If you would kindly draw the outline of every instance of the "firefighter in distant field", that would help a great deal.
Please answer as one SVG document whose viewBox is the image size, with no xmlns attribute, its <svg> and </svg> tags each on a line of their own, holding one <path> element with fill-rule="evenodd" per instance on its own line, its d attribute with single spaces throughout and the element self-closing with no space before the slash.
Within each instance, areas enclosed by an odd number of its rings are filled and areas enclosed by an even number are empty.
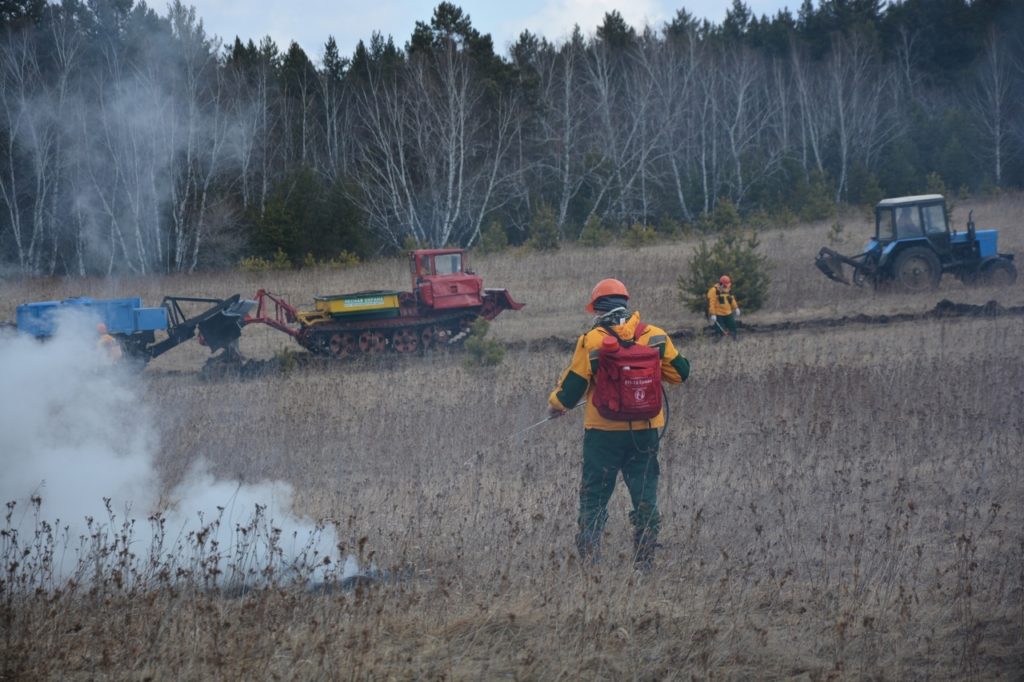
<svg viewBox="0 0 1024 682">
<path fill-rule="evenodd" d="M 102 322 L 97 324 L 98 339 L 96 344 L 97 350 L 101 352 L 110 362 L 115 363 L 122 359 L 123 352 L 119 343 L 113 336 L 108 333 L 107 326 Z"/>
<path fill-rule="evenodd" d="M 667 421 L 662 403 L 662 381 L 679 384 L 689 376 L 689 362 L 677 351 L 665 330 L 641 322 L 639 313 L 628 310 L 629 293 L 623 283 L 615 279 L 604 279 L 592 291 L 586 310 L 596 315 L 592 329 L 579 338 L 569 368 L 565 370 L 548 401 L 551 416 L 561 416 L 585 397 L 582 477 L 576 543 L 580 558 L 586 562 L 596 562 L 607 517 L 607 506 L 620 472 L 628 489 L 633 508 L 629 516 L 634 529 L 634 565 L 641 570 L 648 570 L 653 560 L 660 520 L 657 504 L 659 430 Z"/>
<path fill-rule="evenodd" d="M 708 309 L 708 318 L 715 330 L 716 338 L 720 340 L 727 334 L 734 340 L 738 340 L 736 319 L 740 316 L 740 309 L 737 301 L 731 292 L 732 282 L 729 275 L 722 275 L 719 280 L 707 291 Z"/>
</svg>

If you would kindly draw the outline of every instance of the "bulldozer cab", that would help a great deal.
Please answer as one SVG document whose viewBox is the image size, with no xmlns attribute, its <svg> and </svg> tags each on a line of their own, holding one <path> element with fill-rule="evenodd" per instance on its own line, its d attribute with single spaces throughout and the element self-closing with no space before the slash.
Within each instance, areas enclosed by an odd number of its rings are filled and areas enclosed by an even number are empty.
<svg viewBox="0 0 1024 682">
<path fill-rule="evenodd" d="M 410 255 L 410 265 L 412 272 L 414 289 L 421 303 L 427 307 L 435 310 L 479 306 L 483 304 L 482 291 L 482 279 L 466 268 L 466 253 L 461 249 L 427 249 L 413 251 Z"/>
<path fill-rule="evenodd" d="M 465 253 L 461 250 L 447 250 L 421 250 L 413 251 L 410 255 L 410 264 L 415 286 L 420 279 L 432 276 L 439 276 L 456 275 L 464 272 L 463 265 Z"/>
</svg>

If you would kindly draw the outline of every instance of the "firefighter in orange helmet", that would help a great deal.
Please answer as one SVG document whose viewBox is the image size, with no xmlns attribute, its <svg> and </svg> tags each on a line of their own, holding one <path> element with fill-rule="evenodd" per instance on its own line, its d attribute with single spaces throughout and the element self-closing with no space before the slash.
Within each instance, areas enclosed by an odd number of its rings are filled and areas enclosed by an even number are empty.
<svg viewBox="0 0 1024 682">
<path fill-rule="evenodd" d="M 105 358 L 114 363 L 118 362 L 123 356 L 123 352 L 119 343 L 113 336 L 108 333 L 107 326 L 102 322 L 97 324 L 98 339 L 96 344 L 97 350 L 101 352 Z"/>
<path fill-rule="evenodd" d="M 718 281 L 707 291 L 708 311 L 708 318 L 714 328 L 716 338 L 720 340 L 727 334 L 734 340 L 738 340 L 736 319 L 740 316 L 740 310 L 737 300 L 732 293 L 732 281 L 728 274 L 721 276 Z"/>
<path fill-rule="evenodd" d="M 666 424 L 665 412 L 661 405 L 661 382 L 680 383 L 689 376 L 689 362 L 677 351 L 667 333 L 658 327 L 640 322 L 640 312 L 629 311 L 629 295 L 624 283 L 615 279 L 604 279 L 595 286 L 585 310 L 595 315 L 592 329 L 578 339 L 570 365 L 562 374 L 555 389 L 549 396 L 549 410 L 552 416 L 560 416 L 585 398 L 582 476 L 576 542 L 579 557 L 586 562 L 596 562 L 607 517 L 607 506 L 620 471 L 629 492 L 633 508 L 629 516 L 634 529 L 634 565 L 641 570 L 649 569 L 653 560 L 660 520 L 657 504 L 659 429 Z M 646 357 L 650 384 L 658 393 L 657 404 L 649 408 L 647 419 L 624 419 L 624 413 L 610 418 L 600 396 L 607 394 L 608 376 L 601 363 L 608 362 L 602 355 L 611 347 L 616 352 L 620 347 L 635 348 Z"/>
</svg>

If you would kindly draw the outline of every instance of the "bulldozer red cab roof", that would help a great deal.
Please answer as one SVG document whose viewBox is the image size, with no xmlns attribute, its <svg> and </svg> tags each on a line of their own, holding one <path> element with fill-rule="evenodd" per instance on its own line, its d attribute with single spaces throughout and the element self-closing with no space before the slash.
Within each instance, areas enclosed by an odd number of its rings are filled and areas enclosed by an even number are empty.
<svg viewBox="0 0 1024 682">
<path fill-rule="evenodd" d="M 415 256 L 428 256 L 452 254 L 464 254 L 466 250 L 459 248 L 436 248 L 434 249 L 420 249 L 410 252 Z"/>
</svg>

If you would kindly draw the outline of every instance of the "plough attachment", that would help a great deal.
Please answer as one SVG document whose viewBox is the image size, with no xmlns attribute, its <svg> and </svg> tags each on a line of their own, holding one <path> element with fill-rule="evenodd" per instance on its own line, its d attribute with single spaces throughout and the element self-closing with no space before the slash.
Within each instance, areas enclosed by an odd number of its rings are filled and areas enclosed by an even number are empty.
<svg viewBox="0 0 1024 682">
<path fill-rule="evenodd" d="M 873 274 L 875 270 L 873 264 L 869 259 L 871 253 L 864 253 L 854 257 L 845 256 L 827 247 L 822 247 L 814 263 L 822 273 L 831 280 L 847 285 L 851 284 L 851 280 L 846 277 L 843 266 L 848 265 L 852 267 L 852 283 L 861 287 Z"/>
<path fill-rule="evenodd" d="M 160 305 L 167 310 L 168 321 L 167 338 L 161 342 L 141 348 L 141 354 L 149 359 L 154 358 L 198 334 L 199 341 L 213 352 L 229 347 L 240 338 L 245 316 L 255 305 L 254 301 L 241 299 L 238 293 L 226 299 L 187 297 L 165 297 Z M 182 303 L 189 304 L 209 304 L 208 308 L 190 317 L 182 307 Z"/>
</svg>

